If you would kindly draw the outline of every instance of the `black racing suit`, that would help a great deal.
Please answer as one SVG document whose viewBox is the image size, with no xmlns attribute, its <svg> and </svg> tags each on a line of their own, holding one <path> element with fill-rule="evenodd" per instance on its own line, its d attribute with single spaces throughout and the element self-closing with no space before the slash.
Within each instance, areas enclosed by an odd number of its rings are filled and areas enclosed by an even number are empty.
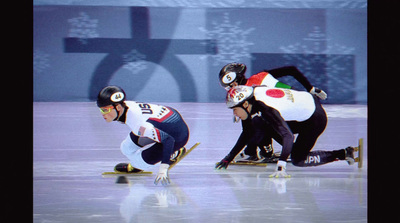
<svg viewBox="0 0 400 223">
<path fill-rule="evenodd" d="M 316 108 L 312 116 L 308 119 L 302 122 L 292 121 L 287 122 L 283 119 L 278 111 L 260 101 L 254 101 L 250 115 L 246 121 L 251 121 L 253 135 L 243 133 L 239 139 L 238 142 L 225 159 L 231 161 L 229 159 L 236 156 L 240 151 L 239 146 L 243 144 L 254 145 L 261 143 L 265 135 L 272 136 L 272 138 L 282 145 L 282 151 L 279 160 L 286 161 L 290 154 L 291 156 L 292 163 L 297 166 L 315 166 L 325 164 L 334 161 L 338 159 L 343 160 L 345 159 L 345 153 L 344 149 L 331 151 L 311 151 L 318 138 L 324 130 L 327 124 L 327 116 L 317 97 L 313 95 Z M 294 143 L 294 134 L 298 134 L 296 141 Z M 261 116 L 257 115 L 261 111 Z"/>
</svg>

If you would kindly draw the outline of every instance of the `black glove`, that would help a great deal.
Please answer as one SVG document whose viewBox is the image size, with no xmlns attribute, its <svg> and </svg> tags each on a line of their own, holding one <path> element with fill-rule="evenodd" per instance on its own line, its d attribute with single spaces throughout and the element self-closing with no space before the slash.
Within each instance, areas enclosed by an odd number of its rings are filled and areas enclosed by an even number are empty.
<svg viewBox="0 0 400 223">
<path fill-rule="evenodd" d="M 221 161 L 216 164 L 215 169 L 227 169 L 228 166 L 232 160 L 228 154 L 227 156 L 222 159 Z"/>
</svg>

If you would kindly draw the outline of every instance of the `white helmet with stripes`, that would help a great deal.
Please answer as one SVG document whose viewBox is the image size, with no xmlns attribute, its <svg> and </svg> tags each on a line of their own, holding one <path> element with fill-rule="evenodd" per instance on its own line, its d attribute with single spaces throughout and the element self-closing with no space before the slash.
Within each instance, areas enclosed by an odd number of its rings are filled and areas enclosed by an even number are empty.
<svg viewBox="0 0 400 223">
<path fill-rule="evenodd" d="M 252 87 L 241 85 L 231 88 L 227 93 L 226 100 L 226 104 L 228 108 L 232 108 L 235 107 L 240 106 L 246 101 L 253 96 L 253 94 L 254 88 Z"/>
</svg>

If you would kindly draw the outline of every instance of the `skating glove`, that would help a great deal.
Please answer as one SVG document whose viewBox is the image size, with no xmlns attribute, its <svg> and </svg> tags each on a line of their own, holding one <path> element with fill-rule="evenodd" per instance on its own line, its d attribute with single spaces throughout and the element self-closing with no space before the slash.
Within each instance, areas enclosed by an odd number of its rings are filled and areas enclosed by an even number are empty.
<svg viewBox="0 0 400 223">
<path fill-rule="evenodd" d="M 322 90 L 318 88 L 314 87 L 310 90 L 311 95 L 312 94 L 315 95 L 321 99 L 324 100 L 328 97 L 327 96 L 326 92 L 325 92 Z"/>
<path fill-rule="evenodd" d="M 222 159 L 221 161 L 216 164 L 215 169 L 227 169 L 228 166 L 232 160 L 228 154 L 227 156 Z"/>
<path fill-rule="evenodd" d="M 292 176 L 286 173 L 286 162 L 281 160 L 279 160 L 277 164 L 276 170 L 273 174 L 269 175 L 269 177 L 273 177 L 277 178 L 282 177 L 287 178 Z"/>
<path fill-rule="evenodd" d="M 158 184 L 161 179 L 161 184 L 164 186 L 170 184 L 170 182 L 168 174 L 169 164 L 161 163 L 159 170 L 159 171 L 155 180 L 154 183 L 156 185 Z"/>
</svg>

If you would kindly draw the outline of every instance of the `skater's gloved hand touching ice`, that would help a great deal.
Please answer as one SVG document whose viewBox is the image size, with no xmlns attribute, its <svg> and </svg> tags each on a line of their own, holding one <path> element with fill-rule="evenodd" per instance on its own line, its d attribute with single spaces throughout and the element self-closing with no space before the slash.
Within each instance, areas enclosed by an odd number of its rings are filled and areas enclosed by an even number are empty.
<svg viewBox="0 0 400 223">
<path fill-rule="evenodd" d="M 159 171 L 155 180 L 154 183 L 156 186 L 161 180 L 161 184 L 165 186 L 166 185 L 170 184 L 170 182 L 168 174 L 169 164 L 163 163 L 161 163 L 159 170 Z"/>
<path fill-rule="evenodd" d="M 327 96 L 326 92 L 325 92 L 322 90 L 318 88 L 314 87 L 310 90 L 311 95 L 312 94 L 315 95 L 321 99 L 324 100 L 328 97 Z"/>
<path fill-rule="evenodd" d="M 227 169 L 228 166 L 233 159 L 228 155 L 221 160 L 221 161 L 216 164 L 215 169 Z"/>
<path fill-rule="evenodd" d="M 283 177 L 287 178 L 292 176 L 286 173 L 286 162 L 281 160 L 280 159 L 277 163 L 276 171 L 272 174 L 268 176 L 270 177 L 274 177 L 279 178 L 279 177 Z"/>
</svg>

